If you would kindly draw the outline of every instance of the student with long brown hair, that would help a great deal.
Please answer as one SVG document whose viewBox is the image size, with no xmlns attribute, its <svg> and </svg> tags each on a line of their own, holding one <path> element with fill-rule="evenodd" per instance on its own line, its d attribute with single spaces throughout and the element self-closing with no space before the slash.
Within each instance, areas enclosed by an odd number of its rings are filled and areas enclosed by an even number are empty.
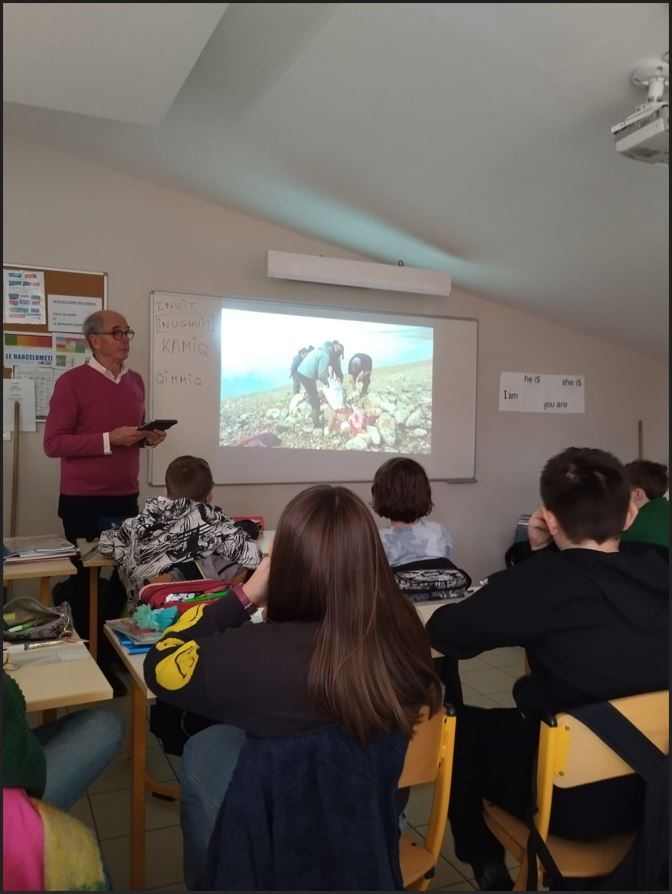
<svg viewBox="0 0 672 894">
<path fill-rule="evenodd" d="M 338 729 L 346 737 L 353 761 L 384 749 L 375 766 L 388 766 L 387 788 L 394 793 L 407 742 L 422 704 L 436 712 L 441 703 L 441 686 L 433 671 L 427 637 L 415 610 L 396 586 L 372 516 L 363 501 L 346 488 L 323 485 L 309 488 L 290 501 L 279 520 L 271 559 L 266 557 L 247 583 L 213 605 L 189 609 L 146 656 L 144 676 L 153 693 L 184 709 L 216 719 L 220 723 L 198 734 L 188 741 L 182 761 L 182 817 L 185 840 L 185 880 L 192 887 L 201 876 L 206 845 L 246 737 L 294 737 Z M 249 614 L 266 605 L 266 623 L 249 623 Z M 403 743 L 394 759 L 384 753 L 387 741 Z M 328 762 L 335 740 L 326 738 L 324 760 Z M 356 814 L 357 802 L 349 807 Z"/>
</svg>

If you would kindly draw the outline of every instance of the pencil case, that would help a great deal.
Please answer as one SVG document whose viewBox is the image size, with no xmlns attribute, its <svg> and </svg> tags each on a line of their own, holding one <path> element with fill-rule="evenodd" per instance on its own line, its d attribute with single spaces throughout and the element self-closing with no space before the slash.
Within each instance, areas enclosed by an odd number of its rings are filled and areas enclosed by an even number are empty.
<svg viewBox="0 0 672 894">
<path fill-rule="evenodd" d="M 7 603 L 3 609 L 3 616 L 14 614 L 18 617 L 29 615 L 33 619 L 24 625 L 20 624 L 15 625 L 21 629 L 11 628 L 3 630 L 3 639 L 12 642 L 22 642 L 52 639 L 69 636 L 73 631 L 72 615 L 69 603 L 64 602 L 57 606 L 46 606 L 32 597 L 19 597 Z"/>
</svg>

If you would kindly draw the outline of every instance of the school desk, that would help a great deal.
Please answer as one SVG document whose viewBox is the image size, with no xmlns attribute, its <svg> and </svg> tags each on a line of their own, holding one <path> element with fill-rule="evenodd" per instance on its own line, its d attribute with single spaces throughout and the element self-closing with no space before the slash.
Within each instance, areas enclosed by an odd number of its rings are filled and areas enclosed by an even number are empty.
<svg viewBox="0 0 672 894">
<path fill-rule="evenodd" d="M 76 574 L 77 570 L 68 557 L 32 562 L 22 562 L 14 564 L 3 564 L 3 582 L 38 579 L 40 583 L 40 599 L 43 604 L 48 605 L 50 600 L 50 578 L 69 576 Z"/>
<path fill-rule="evenodd" d="M 143 665 L 145 654 L 130 654 L 107 623 L 103 630 L 132 679 L 131 747 L 131 806 L 130 829 L 130 886 L 133 891 L 145 890 L 145 795 L 146 791 L 173 798 L 179 798 L 179 786 L 157 782 L 147 775 L 146 768 L 147 724 L 146 711 L 147 705 L 153 702 L 155 697 L 146 685 L 143 675 Z"/>
<path fill-rule="evenodd" d="M 95 632 L 98 628 L 98 598 L 99 570 L 104 567 L 114 568 L 115 564 L 114 560 L 104 556 L 97 550 L 97 541 L 90 542 L 84 539 L 77 539 L 77 545 L 83 567 L 89 569 L 89 602 L 90 606 L 89 623 L 89 647 L 94 659 L 97 659 L 97 636 Z"/>
<path fill-rule="evenodd" d="M 10 653 L 7 665 L 3 668 L 18 684 L 25 698 L 27 712 L 43 711 L 43 723 L 56 718 L 57 708 L 78 706 L 113 699 L 112 689 L 90 653 L 83 644 L 76 646 L 61 646 Z M 48 652 L 67 650 L 72 660 L 62 661 Z"/>
</svg>

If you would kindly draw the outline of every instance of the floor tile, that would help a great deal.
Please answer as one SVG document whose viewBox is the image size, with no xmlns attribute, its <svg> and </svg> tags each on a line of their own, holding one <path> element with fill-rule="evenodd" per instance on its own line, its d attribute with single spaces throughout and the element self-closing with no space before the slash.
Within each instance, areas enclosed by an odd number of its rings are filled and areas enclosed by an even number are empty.
<svg viewBox="0 0 672 894">
<path fill-rule="evenodd" d="M 104 840 L 121 836 L 128 830 L 130 819 L 130 789 L 91 795 L 90 800 L 100 840 Z M 166 801 L 155 798 L 148 794 L 146 798 L 146 822 L 145 826 L 147 830 L 179 825 L 179 801 Z M 176 879 L 170 879 L 171 883 Z"/>
<path fill-rule="evenodd" d="M 429 822 L 434 789 L 432 784 L 412 787 L 406 809 L 407 819 L 410 825 L 415 827 L 425 825 Z"/>
<path fill-rule="evenodd" d="M 505 691 L 501 692 L 488 693 L 488 698 L 492 699 L 498 706 L 510 708 L 517 707 L 511 691 Z"/>
<path fill-rule="evenodd" d="M 131 762 L 129 754 L 121 752 L 90 786 L 88 790 L 89 795 L 93 795 L 125 789 L 129 789 L 131 785 Z M 162 749 L 147 749 L 147 771 L 156 781 L 175 782 L 175 774 Z"/>
<path fill-rule="evenodd" d="M 486 669 L 466 672 L 460 675 L 463 686 L 481 693 L 487 695 L 491 692 L 500 692 L 511 688 L 513 684 L 513 680 L 511 676 L 505 673 L 500 669 L 495 667 L 491 667 Z"/>
<path fill-rule="evenodd" d="M 475 657 L 469 659 L 459 660 L 459 669 L 460 673 L 473 670 L 481 670 L 486 669 L 491 666 L 484 661 L 479 657 Z"/>
<path fill-rule="evenodd" d="M 166 754 L 166 757 L 169 763 L 178 782 L 179 782 L 180 778 L 181 766 L 181 756 Z"/>
<path fill-rule="evenodd" d="M 525 650 L 521 647 L 515 646 L 513 647 L 504 647 L 482 653 L 479 658 L 491 666 L 496 667 L 502 667 L 514 665 L 519 665 L 521 669 L 521 674 L 524 666 L 525 656 Z"/>
<path fill-rule="evenodd" d="M 457 883 L 466 885 L 466 880 L 463 878 L 462 873 L 446 860 L 442 856 L 439 860 L 435 869 L 435 877 L 430 881 L 429 890 L 433 890 L 447 886 L 447 885 Z"/>
<path fill-rule="evenodd" d="M 490 697 L 473 691 L 469 696 L 463 694 L 464 704 L 478 707 L 487 708 L 502 707 Z"/>
<path fill-rule="evenodd" d="M 183 875 L 181 830 L 178 826 L 164 829 L 158 829 L 148 832 L 146 836 L 146 888 L 165 890 L 184 890 L 180 881 Z M 101 847 L 112 878 L 114 891 L 130 891 L 130 835 L 119 837 L 103 841 Z"/>
<path fill-rule="evenodd" d="M 88 796 L 85 794 L 71 807 L 68 813 L 81 822 L 96 833 L 96 827 Z"/>
</svg>

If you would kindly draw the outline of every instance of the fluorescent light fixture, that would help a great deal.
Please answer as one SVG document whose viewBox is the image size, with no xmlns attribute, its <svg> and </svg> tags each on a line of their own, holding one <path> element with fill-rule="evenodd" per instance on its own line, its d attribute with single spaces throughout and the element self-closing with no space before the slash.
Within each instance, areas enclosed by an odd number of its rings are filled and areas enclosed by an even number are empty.
<svg viewBox="0 0 672 894">
<path fill-rule="evenodd" d="M 403 266 L 334 258 L 268 250 L 267 267 L 267 277 L 366 288 L 444 296 L 449 296 L 451 291 L 451 278 L 447 273 Z"/>
</svg>

